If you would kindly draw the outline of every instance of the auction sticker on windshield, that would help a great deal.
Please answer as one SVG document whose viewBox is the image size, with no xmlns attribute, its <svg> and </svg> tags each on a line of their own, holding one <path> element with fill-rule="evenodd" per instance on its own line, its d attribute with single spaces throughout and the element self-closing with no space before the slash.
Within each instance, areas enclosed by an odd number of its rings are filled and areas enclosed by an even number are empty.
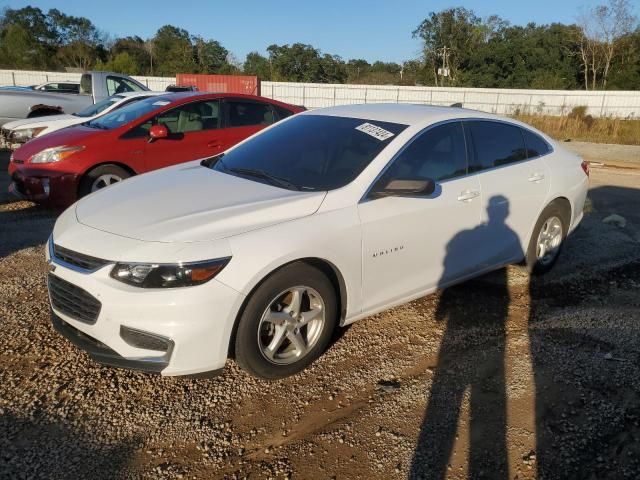
<svg viewBox="0 0 640 480">
<path fill-rule="evenodd" d="M 393 136 L 395 134 L 380 127 L 367 122 L 355 127 L 356 129 L 373 137 L 381 141 L 383 141 Z"/>
</svg>

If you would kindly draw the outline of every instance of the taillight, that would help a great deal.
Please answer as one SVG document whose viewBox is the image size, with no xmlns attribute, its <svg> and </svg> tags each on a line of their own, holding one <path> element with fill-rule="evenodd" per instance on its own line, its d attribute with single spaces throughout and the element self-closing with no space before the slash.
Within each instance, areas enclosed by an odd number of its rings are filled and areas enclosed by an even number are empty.
<svg viewBox="0 0 640 480">
<path fill-rule="evenodd" d="M 587 176 L 589 177 L 590 173 L 589 168 L 589 164 L 588 162 L 583 160 L 581 164 L 582 169 Z"/>
</svg>

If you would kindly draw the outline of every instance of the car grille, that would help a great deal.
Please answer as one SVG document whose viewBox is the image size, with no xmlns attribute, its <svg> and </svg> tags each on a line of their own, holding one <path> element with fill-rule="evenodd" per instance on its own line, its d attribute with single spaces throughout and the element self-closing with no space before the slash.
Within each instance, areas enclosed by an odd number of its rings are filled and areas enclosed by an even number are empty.
<svg viewBox="0 0 640 480">
<path fill-rule="evenodd" d="M 67 249 L 58 245 L 54 244 L 54 256 L 58 259 L 68 264 L 70 264 L 85 270 L 95 270 L 111 262 L 87 255 Z"/>
<path fill-rule="evenodd" d="M 101 309 L 101 302 L 81 288 L 70 283 L 54 275 L 50 274 L 48 277 L 48 287 L 51 303 L 54 309 L 76 320 L 92 324 L 96 321 Z"/>
</svg>

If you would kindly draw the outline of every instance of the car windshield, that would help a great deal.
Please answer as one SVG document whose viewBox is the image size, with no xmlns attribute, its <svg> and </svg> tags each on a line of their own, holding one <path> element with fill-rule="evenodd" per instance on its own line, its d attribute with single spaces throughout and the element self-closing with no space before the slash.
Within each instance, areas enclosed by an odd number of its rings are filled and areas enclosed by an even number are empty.
<svg viewBox="0 0 640 480">
<path fill-rule="evenodd" d="M 109 97 L 95 104 L 93 104 L 82 111 L 72 114 L 79 117 L 92 117 L 105 110 L 117 102 L 121 101 L 124 98 L 116 95 L 116 96 Z"/>
<path fill-rule="evenodd" d="M 408 126 L 400 124 L 353 118 L 314 115 L 299 115 L 270 129 L 226 153 L 211 167 L 215 170 L 253 180 L 295 190 L 325 191 L 339 188 L 351 183 L 393 139 Z"/>
<path fill-rule="evenodd" d="M 121 108 L 115 110 L 88 122 L 84 125 L 94 128 L 108 130 L 117 128 L 170 103 L 170 100 L 160 97 L 151 97 L 135 102 L 133 102 Z"/>
</svg>

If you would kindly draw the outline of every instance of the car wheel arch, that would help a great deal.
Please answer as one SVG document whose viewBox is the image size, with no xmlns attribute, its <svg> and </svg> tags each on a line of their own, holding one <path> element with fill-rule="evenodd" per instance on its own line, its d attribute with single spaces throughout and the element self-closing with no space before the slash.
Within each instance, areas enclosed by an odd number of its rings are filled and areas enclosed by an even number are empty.
<svg viewBox="0 0 640 480">
<path fill-rule="evenodd" d="M 97 168 L 108 165 L 113 165 L 121 168 L 127 171 L 133 176 L 138 174 L 134 169 L 125 163 L 118 161 L 105 161 L 95 164 L 93 164 L 82 172 L 79 177 L 81 179 L 85 177 L 89 173 Z M 81 187 L 81 182 L 78 182 L 78 195 Z"/>
<path fill-rule="evenodd" d="M 568 198 L 560 195 L 555 197 L 551 200 L 545 203 L 539 211 L 532 226 L 531 227 L 528 235 L 526 238 L 526 242 L 525 247 L 529 246 L 535 225 L 543 211 L 550 205 L 554 203 L 558 204 L 563 212 L 566 216 L 565 219 L 567 223 L 565 227 L 568 232 L 572 219 L 573 206 Z M 526 253 L 526 248 L 524 250 Z"/>
<path fill-rule="evenodd" d="M 337 326 L 342 326 L 346 316 L 347 296 L 347 290 L 346 283 L 342 274 L 337 266 L 332 262 L 326 259 L 317 257 L 305 257 L 287 261 L 272 269 L 267 273 L 261 276 L 259 280 L 254 283 L 249 292 L 244 299 L 238 311 L 234 320 L 234 324 L 229 338 L 228 357 L 233 358 L 235 354 L 234 349 L 236 334 L 239 321 L 248 301 L 252 295 L 264 282 L 268 278 L 281 269 L 296 263 L 304 263 L 319 269 L 326 275 L 334 287 L 338 303 L 338 307 L 340 314 Z"/>
</svg>

